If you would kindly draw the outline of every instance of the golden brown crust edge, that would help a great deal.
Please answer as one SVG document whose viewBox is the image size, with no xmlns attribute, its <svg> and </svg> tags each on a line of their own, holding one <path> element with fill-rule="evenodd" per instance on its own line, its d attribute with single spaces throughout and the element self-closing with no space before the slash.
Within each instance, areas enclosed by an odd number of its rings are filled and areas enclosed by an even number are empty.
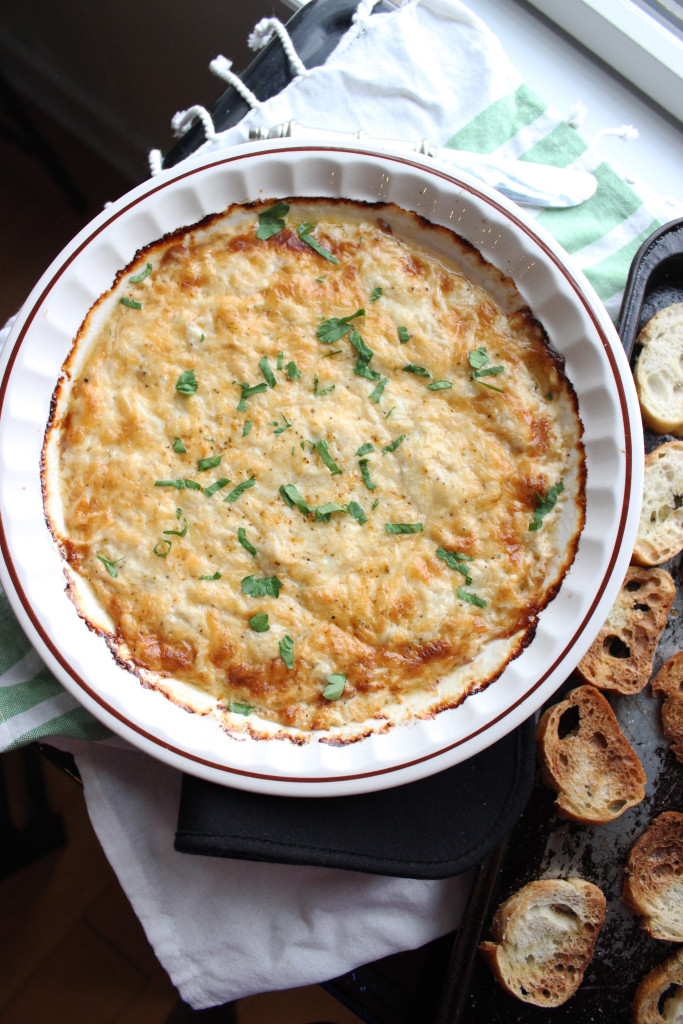
<svg viewBox="0 0 683 1024">
<path fill-rule="evenodd" d="M 548 709 L 541 718 L 537 732 L 537 753 L 544 783 L 558 793 L 554 808 L 558 816 L 586 824 L 601 824 L 615 819 L 628 809 L 640 803 L 644 797 L 646 777 L 638 756 L 626 739 L 606 698 L 593 686 L 585 685 L 570 692 L 565 699 Z M 562 735 L 562 718 L 573 711 L 578 715 L 578 723 L 568 732 Z"/>
<path fill-rule="evenodd" d="M 664 734 L 671 745 L 672 752 L 678 761 L 683 763 L 683 651 L 680 651 L 668 660 L 661 668 L 650 684 L 655 695 L 663 698 L 661 710 L 661 717 Z"/>
<path fill-rule="evenodd" d="M 660 1001 L 671 986 L 683 986 L 683 948 L 679 948 L 664 961 L 643 977 L 637 989 L 631 1009 L 631 1024 L 666 1024 L 672 1018 L 663 1016 L 659 1007 Z"/>
<path fill-rule="evenodd" d="M 599 634 L 577 667 L 577 674 L 582 681 L 601 689 L 627 694 L 639 692 L 646 684 L 651 674 L 656 647 L 666 623 L 676 592 L 674 581 L 666 569 L 630 566 L 615 602 Z"/>
<path fill-rule="evenodd" d="M 631 850 L 626 864 L 622 898 L 623 903 L 641 918 L 641 927 L 654 938 L 675 942 L 683 942 L 683 813 L 668 810 L 655 818 L 647 830 L 637 841 Z"/>
</svg>

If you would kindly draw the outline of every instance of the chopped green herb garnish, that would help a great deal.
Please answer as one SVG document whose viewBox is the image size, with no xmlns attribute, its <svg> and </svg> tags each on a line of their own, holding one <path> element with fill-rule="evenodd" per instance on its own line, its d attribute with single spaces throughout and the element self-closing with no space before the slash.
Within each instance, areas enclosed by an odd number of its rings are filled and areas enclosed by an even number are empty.
<svg viewBox="0 0 683 1024">
<path fill-rule="evenodd" d="M 484 381 L 479 379 L 473 375 L 473 377 L 477 382 L 486 387 L 499 393 L 500 394 L 504 394 L 503 389 L 494 386 L 490 384 L 488 384 Z"/>
<path fill-rule="evenodd" d="M 318 253 L 332 263 L 338 264 L 339 260 L 328 250 L 323 247 L 315 238 L 313 238 L 311 232 L 316 228 L 314 224 L 305 223 L 298 226 L 297 230 L 300 238 Z"/>
<path fill-rule="evenodd" d="M 403 434 L 397 438 L 389 444 L 383 447 L 382 450 L 385 453 L 392 452 L 396 450 L 405 439 L 407 435 Z"/>
<path fill-rule="evenodd" d="M 269 577 L 257 578 L 252 575 L 242 579 L 241 584 L 243 593 L 247 596 L 259 597 L 270 596 L 277 598 L 282 587 L 282 583 L 277 576 Z"/>
<path fill-rule="evenodd" d="M 392 407 L 391 407 L 385 415 L 385 419 L 388 419 L 391 414 L 392 414 L 396 407 L 394 406 Z"/>
<path fill-rule="evenodd" d="M 236 410 L 242 411 L 246 410 L 246 399 L 251 397 L 254 395 L 264 393 L 268 388 L 268 384 L 265 382 L 252 386 L 245 384 L 241 384 L 241 396 Z"/>
<path fill-rule="evenodd" d="M 188 528 L 188 524 L 187 519 L 183 516 L 180 508 L 177 508 L 176 513 L 176 517 L 178 521 L 183 520 L 184 524 L 183 528 L 180 530 L 167 530 L 161 531 L 166 535 L 174 535 L 182 538 L 187 534 Z"/>
<path fill-rule="evenodd" d="M 338 354 L 340 354 L 344 351 L 341 349 L 336 349 L 338 350 L 333 350 L 325 353 L 320 357 L 322 358 L 326 358 L 337 355 Z"/>
<path fill-rule="evenodd" d="M 377 484 L 373 483 L 370 477 L 368 466 L 369 460 L 364 458 L 359 461 L 361 471 L 364 483 L 368 490 L 376 490 Z"/>
<path fill-rule="evenodd" d="M 256 557 L 257 551 L 250 542 L 246 539 L 246 531 L 244 527 L 239 527 L 237 533 L 239 542 L 252 557 Z"/>
<path fill-rule="evenodd" d="M 400 344 L 405 344 L 410 340 L 411 336 L 406 327 L 402 326 L 397 328 L 398 337 Z"/>
<path fill-rule="evenodd" d="M 228 705 L 228 712 L 245 716 L 249 716 L 254 710 L 253 706 L 234 700 L 233 698 L 229 698 Z"/>
<path fill-rule="evenodd" d="M 347 510 L 344 507 L 335 502 L 329 502 L 318 506 L 315 506 L 313 510 L 316 521 L 329 522 L 331 514 L 335 512 L 343 512 Z"/>
<path fill-rule="evenodd" d="M 174 452 L 178 454 L 182 454 L 186 453 L 186 449 L 180 437 L 176 437 L 172 446 Z"/>
<path fill-rule="evenodd" d="M 291 670 L 294 666 L 293 652 L 294 648 L 294 642 L 290 635 L 285 635 L 279 642 L 279 648 L 281 656 L 287 668 Z"/>
<path fill-rule="evenodd" d="M 554 399 L 554 395 L 552 392 L 548 392 L 545 396 L 546 400 L 551 401 L 555 400 Z"/>
<path fill-rule="evenodd" d="M 379 498 L 376 498 L 371 507 L 372 511 L 376 510 L 379 504 Z"/>
<path fill-rule="evenodd" d="M 281 231 L 285 226 L 285 217 L 289 210 L 289 205 L 283 202 L 280 202 L 275 205 L 263 211 L 259 215 L 259 226 L 256 231 L 256 237 L 261 240 L 266 240 Z"/>
<path fill-rule="evenodd" d="M 129 277 L 129 281 L 136 284 L 142 282 L 151 274 L 152 270 L 152 264 L 148 262 L 143 270 L 137 274 Z"/>
<path fill-rule="evenodd" d="M 257 613 L 249 619 L 249 624 L 254 631 L 260 633 L 265 632 L 270 630 L 270 626 L 268 622 L 268 613 Z"/>
<path fill-rule="evenodd" d="M 286 367 L 286 371 L 291 380 L 294 381 L 298 379 L 302 376 L 301 372 L 293 361 L 290 361 Z"/>
<path fill-rule="evenodd" d="M 277 426 L 274 431 L 274 435 L 278 436 L 290 428 L 292 424 L 288 421 L 284 413 L 281 413 L 284 422 L 283 425 Z M 272 425 L 276 425 L 278 421 L 274 421 Z"/>
<path fill-rule="evenodd" d="M 362 456 L 370 452 L 375 450 L 373 444 L 368 442 L 359 447 L 356 453 L 357 456 Z"/>
<path fill-rule="evenodd" d="M 453 385 L 450 381 L 444 380 L 439 380 L 431 383 L 427 386 L 428 390 L 434 391 L 446 389 L 451 389 Z"/>
<path fill-rule="evenodd" d="M 172 479 L 156 480 L 154 486 L 162 487 L 174 487 L 178 490 L 186 489 L 201 490 L 201 485 L 196 481 L 186 478 L 180 478 L 176 479 Z"/>
<path fill-rule="evenodd" d="M 354 313 L 346 317 L 340 318 L 335 317 L 322 321 L 317 330 L 316 335 L 319 341 L 323 344 L 330 344 L 338 341 L 348 333 L 352 328 L 350 322 L 359 316 L 365 316 L 365 309 L 359 309 Z"/>
<path fill-rule="evenodd" d="M 153 547 L 153 552 L 157 557 L 166 558 L 171 549 L 171 541 L 167 539 L 162 539 Z"/>
<path fill-rule="evenodd" d="M 220 571 L 216 571 L 213 575 L 200 575 L 198 580 L 205 581 L 216 581 L 222 578 Z"/>
<path fill-rule="evenodd" d="M 472 379 L 486 387 L 503 395 L 503 390 L 492 385 L 488 384 L 479 378 L 490 375 L 496 375 L 504 372 L 504 366 L 496 366 L 490 367 L 486 365 L 489 360 L 485 347 L 481 346 L 469 353 L 469 363 L 472 368 Z"/>
<path fill-rule="evenodd" d="M 423 531 L 423 524 L 418 522 L 419 523 L 385 523 L 385 532 L 388 534 L 415 534 Z"/>
<path fill-rule="evenodd" d="M 348 339 L 357 351 L 361 359 L 365 362 L 369 362 L 372 358 L 374 354 L 372 348 L 371 350 L 356 329 L 352 328 L 348 335 Z"/>
<path fill-rule="evenodd" d="M 243 437 L 248 435 L 250 431 L 252 426 L 252 420 L 247 420 L 244 425 L 242 433 Z"/>
<path fill-rule="evenodd" d="M 195 371 L 191 369 L 182 372 L 177 381 L 175 387 L 177 391 L 183 394 L 190 395 L 196 393 L 198 387 L 198 383 L 195 376 Z"/>
<path fill-rule="evenodd" d="M 120 303 L 126 307 L 133 309 L 138 310 L 142 309 L 142 304 L 137 301 L 124 296 L 120 298 Z"/>
<path fill-rule="evenodd" d="M 413 364 L 408 364 L 401 368 L 404 372 L 408 372 L 417 375 L 425 377 L 432 377 L 431 373 L 424 367 Z"/>
<path fill-rule="evenodd" d="M 468 556 L 439 547 L 436 552 L 437 557 L 445 561 L 450 568 L 458 571 L 465 576 L 465 581 L 466 585 L 470 585 L 472 581 L 469 575 L 466 563 L 473 560 L 472 556 Z"/>
<path fill-rule="evenodd" d="M 264 376 L 269 387 L 272 388 L 276 387 L 277 382 L 268 361 L 268 357 L 264 355 L 259 362 L 259 366 Z"/>
<path fill-rule="evenodd" d="M 292 484 L 280 485 L 279 492 L 290 508 L 296 506 L 304 515 L 309 513 L 313 510 L 303 498 L 295 485 Z"/>
<path fill-rule="evenodd" d="M 323 462 L 333 476 L 341 474 L 342 471 L 333 458 L 330 452 L 328 442 L 323 439 L 314 443 L 314 446 L 318 452 Z"/>
<path fill-rule="evenodd" d="M 380 286 L 374 288 L 370 294 L 369 299 L 370 302 L 375 302 L 378 298 L 382 296 L 382 291 L 383 293 L 382 287 L 378 287 Z"/>
<path fill-rule="evenodd" d="M 487 602 L 482 598 L 474 594 L 472 594 L 466 591 L 460 586 L 457 590 L 457 595 L 460 599 L 477 607 L 484 608 L 487 606 Z"/>
<path fill-rule="evenodd" d="M 330 701 L 339 699 L 342 695 L 346 684 L 346 675 L 336 673 L 328 676 L 326 680 L 328 684 L 323 691 L 323 696 Z"/>
<path fill-rule="evenodd" d="M 123 560 L 122 558 L 113 561 L 100 554 L 95 555 L 105 566 L 109 574 L 113 578 L 117 578 L 118 572 L 116 566 L 120 564 Z"/>
<path fill-rule="evenodd" d="M 470 351 L 468 358 L 470 366 L 475 370 L 479 370 L 485 366 L 489 359 L 485 347 L 481 346 L 474 350 Z"/>
<path fill-rule="evenodd" d="M 222 499 L 226 502 L 234 502 L 239 498 L 244 491 L 254 486 L 256 482 L 255 477 L 252 477 L 247 480 L 237 485 L 225 499 Z"/>
<path fill-rule="evenodd" d="M 221 462 L 223 456 L 219 455 L 217 456 L 209 457 L 198 460 L 197 467 L 199 471 L 205 471 L 217 467 Z"/>
<path fill-rule="evenodd" d="M 353 368 L 353 373 L 364 378 L 374 382 L 380 379 L 381 375 L 379 372 L 370 367 L 364 359 L 358 359 Z"/>
<path fill-rule="evenodd" d="M 280 370 L 283 368 L 284 352 L 280 351 L 277 355 L 277 369 Z"/>
<path fill-rule="evenodd" d="M 554 507 L 560 494 L 564 489 L 563 482 L 559 481 L 557 484 L 550 488 L 544 499 L 537 491 L 536 495 L 537 501 L 537 506 L 533 514 L 533 519 L 529 526 L 529 531 L 536 531 L 541 528 L 543 519 Z"/>
<path fill-rule="evenodd" d="M 385 387 L 388 382 L 389 378 L 387 377 L 381 379 L 375 388 L 368 397 L 375 403 L 379 403 L 383 393 Z"/>
<path fill-rule="evenodd" d="M 346 507 L 346 510 L 361 526 L 366 522 L 368 518 L 360 504 L 355 501 L 350 501 Z"/>
<path fill-rule="evenodd" d="M 206 497 L 211 497 L 215 493 L 227 486 L 231 481 L 227 478 L 220 478 L 204 489 L 203 490 Z"/>
</svg>

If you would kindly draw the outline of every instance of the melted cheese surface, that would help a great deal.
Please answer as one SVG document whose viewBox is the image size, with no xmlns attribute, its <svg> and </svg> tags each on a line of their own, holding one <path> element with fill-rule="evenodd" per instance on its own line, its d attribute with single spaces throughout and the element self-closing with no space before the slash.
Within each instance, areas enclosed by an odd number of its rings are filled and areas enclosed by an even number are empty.
<svg viewBox="0 0 683 1024">
<path fill-rule="evenodd" d="M 65 366 L 46 443 L 45 508 L 63 552 L 75 602 L 141 679 L 174 695 L 173 685 L 187 684 L 182 701 L 193 707 L 192 691 L 209 696 L 213 712 L 234 724 L 230 708 L 304 732 L 392 719 L 407 701 L 417 715 L 451 705 L 495 678 L 532 637 L 538 614 L 553 595 L 573 558 L 583 522 L 583 456 L 576 398 L 540 328 L 509 284 L 456 236 L 390 206 L 289 199 L 285 227 L 266 240 L 258 239 L 259 214 L 273 202 L 237 208 L 144 249 L 90 313 Z M 540 499 L 562 481 L 563 491 L 538 530 L 529 530 Z M 301 224 L 315 224 L 311 236 L 339 261 L 333 264 L 299 236 Z M 346 676 L 340 699 L 324 697 L 330 674 Z M 320 327 L 333 318 L 344 334 L 328 344 Z M 486 374 L 476 377 L 469 357 L 484 349 Z M 190 377 L 189 393 L 176 386 Z"/>
</svg>

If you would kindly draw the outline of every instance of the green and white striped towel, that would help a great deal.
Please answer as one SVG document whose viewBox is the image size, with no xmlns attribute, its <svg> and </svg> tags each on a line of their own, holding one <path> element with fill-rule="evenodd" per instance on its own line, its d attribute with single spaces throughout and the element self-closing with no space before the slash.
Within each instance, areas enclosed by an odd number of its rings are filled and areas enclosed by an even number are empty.
<svg viewBox="0 0 683 1024">
<path fill-rule="evenodd" d="M 251 127 L 275 125 L 293 118 L 309 126 L 334 124 L 339 131 L 352 132 L 362 128 L 371 136 L 417 140 L 425 138 L 438 145 L 559 166 L 573 165 L 594 172 L 599 185 L 594 197 L 577 208 L 539 210 L 537 220 L 563 245 L 578 268 L 584 272 L 614 319 L 618 312 L 629 265 L 641 243 L 661 224 L 683 214 L 683 206 L 661 200 L 617 174 L 565 119 L 548 107 L 525 83 L 487 27 L 457 0 L 414 0 L 394 13 L 370 16 L 361 4 L 359 17 L 325 65 L 299 76 L 277 96 L 255 108 L 238 126 L 218 135 L 208 130 L 202 154 L 244 142 Z M 44 667 L 23 636 L 4 595 L 0 596 L 0 750 L 8 750 L 47 735 L 100 740 L 109 733 L 66 692 Z"/>
</svg>

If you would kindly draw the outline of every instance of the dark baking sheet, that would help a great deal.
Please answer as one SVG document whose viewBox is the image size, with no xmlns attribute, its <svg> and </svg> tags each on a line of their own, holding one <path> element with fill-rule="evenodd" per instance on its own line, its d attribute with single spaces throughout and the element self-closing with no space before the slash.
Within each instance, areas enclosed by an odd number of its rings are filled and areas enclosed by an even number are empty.
<svg viewBox="0 0 683 1024">
<path fill-rule="evenodd" d="M 554 794 L 537 779 L 526 812 L 509 837 L 499 873 L 484 880 L 482 896 L 463 925 L 469 929 L 469 953 L 477 940 L 477 912 L 483 918 L 482 938 L 490 938 L 490 919 L 500 903 L 527 882 L 541 877 L 581 877 L 598 885 L 607 896 L 607 915 L 592 962 L 576 995 L 561 1007 L 548 1010 L 532 1007 L 508 995 L 492 979 L 492 974 L 478 952 L 474 957 L 471 978 L 467 978 L 467 949 L 458 951 L 452 964 L 438 1020 L 442 1024 L 455 1021 L 506 1024 L 516 1022 L 567 1022 L 628 1024 L 631 1002 L 641 977 L 668 956 L 675 945 L 650 938 L 639 926 L 637 918 L 620 903 L 624 865 L 631 846 L 662 810 L 683 810 L 683 769 L 670 752 L 661 730 L 658 699 L 653 697 L 649 685 L 639 694 L 627 697 L 606 694 L 628 739 L 638 754 L 647 775 L 646 800 L 606 826 L 585 826 L 560 820 L 553 812 Z M 683 219 L 663 226 L 643 245 L 633 261 L 618 323 L 619 334 L 634 366 L 638 354 L 637 333 L 656 311 L 683 299 Z M 655 657 L 654 672 L 683 646 L 683 596 L 682 555 L 663 566 L 670 571 L 677 586 L 676 599 Z M 672 437 L 645 432 L 645 442 L 648 452 Z M 560 693 L 580 684 L 571 676 Z"/>
</svg>

